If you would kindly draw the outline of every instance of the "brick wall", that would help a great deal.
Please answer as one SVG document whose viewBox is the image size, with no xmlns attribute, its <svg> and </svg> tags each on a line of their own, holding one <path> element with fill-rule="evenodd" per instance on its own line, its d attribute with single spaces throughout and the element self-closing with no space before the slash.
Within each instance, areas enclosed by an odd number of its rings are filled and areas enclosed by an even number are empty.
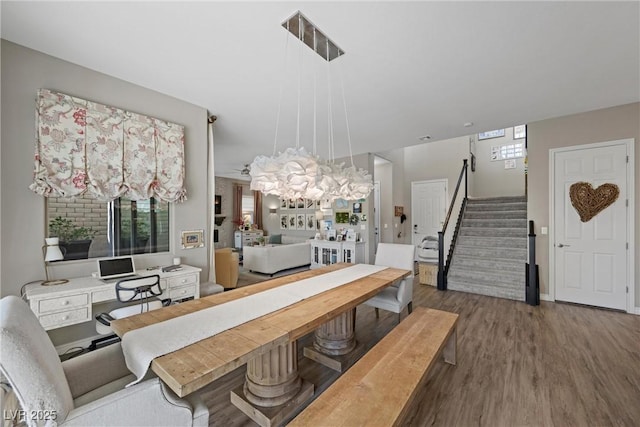
<svg viewBox="0 0 640 427">
<path fill-rule="evenodd" d="M 93 229 L 97 236 L 107 236 L 108 217 L 107 212 L 107 203 L 83 197 L 79 197 L 74 200 L 70 200 L 59 198 L 47 198 L 47 209 L 49 221 L 58 216 L 70 219 L 79 227 L 85 227 Z"/>
</svg>

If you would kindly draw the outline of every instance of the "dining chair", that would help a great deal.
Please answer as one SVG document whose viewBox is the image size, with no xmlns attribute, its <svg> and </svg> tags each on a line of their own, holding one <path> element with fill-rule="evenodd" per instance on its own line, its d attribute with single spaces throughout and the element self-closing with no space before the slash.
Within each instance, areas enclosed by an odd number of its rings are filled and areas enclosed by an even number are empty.
<svg viewBox="0 0 640 427">
<path fill-rule="evenodd" d="M 375 257 L 374 265 L 390 267 L 408 270 L 411 272 L 409 276 L 379 292 L 376 296 L 366 301 L 365 304 L 375 308 L 376 318 L 379 318 L 379 309 L 383 309 L 391 312 L 398 313 L 398 319 L 401 320 L 401 314 L 405 307 L 407 307 L 409 315 L 412 311 L 413 288 L 414 274 L 415 248 L 413 245 L 403 244 L 379 243 L 377 249 Z"/>
<path fill-rule="evenodd" d="M 29 426 L 44 425 L 71 426 L 208 426 L 209 410 L 196 392 L 182 399 L 177 396 L 156 377 L 151 376 L 136 384 L 124 387 L 136 378 L 127 368 L 120 343 L 92 351 L 62 362 L 47 333 L 26 302 L 16 296 L 8 296 L 0 299 L 0 371 L 7 380 L 13 394 L 19 402 L 20 410 L 5 413 L 5 417 L 14 416 L 17 424 L 22 420 Z M 22 416 L 27 419 L 18 420 Z"/>
</svg>

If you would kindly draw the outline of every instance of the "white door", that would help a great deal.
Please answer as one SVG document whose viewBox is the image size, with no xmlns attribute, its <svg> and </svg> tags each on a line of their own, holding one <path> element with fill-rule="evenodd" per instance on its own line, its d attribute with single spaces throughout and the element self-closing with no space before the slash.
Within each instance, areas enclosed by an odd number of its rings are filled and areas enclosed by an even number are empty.
<svg viewBox="0 0 640 427">
<path fill-rule="evenodd" d="M 429 181 L 420 181 L 411 183 L 411 196 L 412 204 L 411 208 L 412 228 L 412 242 L 414 246 L 420 244 L 425 236 L 438 236 L 438 231 L 441 231 L 446 215 L 447 206 L 446 202 L 447 198 L 447 180 L 431 180 Z"/>
<path fill-rule="evenodd" d="M 627 146 L 623 144 L 603 146 L 599 143 L 597 147 L 564 150 L 553 153 L 554 185 L 554 224 L 553 243 L 555 299 L 564 301 L 616 309 L 626 309 L 627 303 L 628 267 L 627 244 L 629 240 L 628 229 Z M 587 222 L 582 222 L 570 199 L 569 193 L 571 185 L 578 182 L 588 182 L 595 188 L 605 183 L 612 183 L 619 187 L 620 193 L 616 201 Z"/>
</svg>

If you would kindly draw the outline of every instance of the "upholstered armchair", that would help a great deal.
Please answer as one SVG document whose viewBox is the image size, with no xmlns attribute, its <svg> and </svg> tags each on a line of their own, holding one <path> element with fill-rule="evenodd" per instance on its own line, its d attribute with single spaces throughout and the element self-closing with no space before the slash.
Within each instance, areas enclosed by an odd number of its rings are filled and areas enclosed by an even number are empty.
<svg viewBox="0 0 640 427">
<path fill-rule="evenodd" d="M 0 301 L 0 319 L 1 333 L 0 366 L 3 376 L 7 379 L 21 406 L 27 425 L 90 426 L 208 426 L 209 411 L 196 394 L 181 400 L 156 377 L 125 388 L 135 377 L 126 367 L 120 344 L 114 344 L 82 355 L 67 361 L 61 362 L 49 337 L 28 305 L 17 296 L 7 296 Z"/>
<path fill-rule="evenodd" d="M 398 313 L 399 321 L 402 310 L 407 306 L 409 315 L 412 311 L 415 249 L 414 245 L 401 244 L 379 243 L 377 248 L 374 265 L 377 265 L 409 270 L 411 274 L 397 284 L 394 284 L 384 289 L 375 296 L 364 303 L 375 308 L 376 317 L 378 317 L 380 308 L 391 312 Z"/>
<path fill-rule="evenodd" d="M 233 252 L 231 248 L 223 248 L 215 250 L 215 265 L 216 283 L 221 285 L 225 288 L 235 288 L 238 282 L 239 268 L 239 255 L 237 252 Z"/>
</svg>

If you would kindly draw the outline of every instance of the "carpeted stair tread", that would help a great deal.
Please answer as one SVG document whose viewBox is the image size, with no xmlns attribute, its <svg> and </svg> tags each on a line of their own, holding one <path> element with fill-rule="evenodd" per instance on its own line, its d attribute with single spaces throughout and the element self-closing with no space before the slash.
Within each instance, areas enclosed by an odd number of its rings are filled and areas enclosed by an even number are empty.
<svg viewBox="0 0 640 427">
<path fill-rule="evenodd" d="M 526 228 L 520 227 L 514 227 L 510 228 L 508 227 L 500 228 L 472 227 L 464 226 L 460 228 L 459 236 L 466 236 L 489 237 L 526 237 L 527 233 Z"/>
<path fill-rule="evenodd" d="M 454 281 L 448 280 L 448 290 L 467 292 L 483 295 L 496 297 L 521 301 L 525 301 L 525 290 L 524 286 L 517 288 L 501 286 L 495 283 L 482 283 L 469 281 L 455 280 Z"/>
<path fill-rule="evenodd" d="M 457 246 L 470 246 L 484 248 L 490 247 L 493 248 L 527 248 L 527 241 L 525 237 L 497 237 L 475 236 L 460 236 L 458 239 Z"/>
<path fill-rule="evenodd" d="M 467 203 L 478 204 L 494 203 L 498 204 L 513 203 L 522 202 L 526 203 L 526 196 L 500 196 L 502 197 L 476 198 L 469 197 Z"/>
<path fill-rule="evenodd" d="M 518 227 L 526 228 L 527 224 L 527 219 L 463 219 L 463 226 L 473 227 L 496 228 L 520 228 Z"/>
<path fill-rule="evenodd" d="M 464 255 L 458 254 L 452 262 L 452 268 L 459 269 L 476 269 L 476 271 L 482 271 L 486 270 L 493 271 L 504 271 L 508 270 L 515 274 L 519 274 L 519 270 L 524 268 L 526 262 L 526 258 L 518 259 L 508 259 L 491 257 L 475 256 Z"/>
<path fill-rule="evenodd" d="M 506 211 L 527 211 L 527 202 L 519 202 L 499 204 L 491 203 L 478 203 L 480 202 L 472 203 L 468 202 L 465 210 L 474 212 L 483 211 L 491 211 L 495 212 Z"/>
<path fill-rule="evenodd" d="M 495 211 L 483 210 L 481 211 L 469 211 L 465 212 L 464 217 L 466 219 L 527 219 L 527 211 L 513 211 L 515 210 Z"/>
<path fill-rule="evenodd" d="M 525 260 L 527 255 L 527 249 L 503 248 L 484 248 L 481 252 L 478 247 L 467 246 L 463 247 L 457 245 L 455 251 L 454 257 L 458 255 L 483 256 L 487 258 L 516 259 Z"/>
<path fill-rule="evenodd" d="M 468 281 L 477 281 L 481 283 L 492 283 L 501 284 L 505 286 L 512 284 L 520 288 L 525 285 L 525 273 L 524 263 L 522 263 L 521 268 L 518 268 L 518 271 L 513 270 L 509 271 L 505 270 L 493 270 L 489 268 L 475 268 L 477 269 L 459 268 L 450 270 L 448 276 L 448 281 L 456 280 L 458 279 Z"/>
</svg>

